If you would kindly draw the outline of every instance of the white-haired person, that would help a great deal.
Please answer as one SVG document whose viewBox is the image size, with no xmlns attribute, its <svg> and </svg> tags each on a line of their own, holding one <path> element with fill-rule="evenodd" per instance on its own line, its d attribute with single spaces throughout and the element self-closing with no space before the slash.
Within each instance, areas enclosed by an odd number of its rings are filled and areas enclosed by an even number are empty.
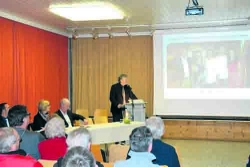
<svg viewBox="0 0 250 167">
<path fill-rule="evenodd" d="M 150 129 L 145 126 L 140 127 L 136 128 L 132 131 L 132 132 L 129 137 L 130 147 L 131 148 L 129 152 L 130 159 L 124 160 L 119 161 L 115 162 L 114 167 L 159 167 L 161 166 L 152 163 L 152 162 L 156 157 L 151 153 L 152 147 L 153 138 Z"/>
<path fill-rule="evenodd" d="M 96 162 L 91 152 L 87 149 L 83 147 L 77 146 L 79 147 L 74 147 L 69 150 L 65 156 L 62 162 L 62 167 L 96 167 Z"/>
<path fill-rule="evenodd" d="M 74 121 L 76 120 L 80 120 L 84 121 L 84 124 L 88 124 L 88 121 L 85 119 L 86 118 L 78 114 L 74 113 L 70 110 L 70 102 L 67 98 L 63 98 L 60 102 L 60 109 L 54 113 L 56 114 L 62 118 L 64 120 L 66 128 L 67 127 L 73 127 L 74 125 Z"/>
<path fill-rule="evenodd" d="M 34 116 L 34 120 L 32 124 L 32 130 L 34 131 L 38 131 L 44 129 L 46 123 L 48 122 L 49 118 L 50 106 L 50 102 L 47 100 L 40 100 L 38 104 L 38 113 Z"/>
<path fill-rule="evenodd" d="M 68 149 L 69 150 L 74 147 L 80 146 L 87 149 L 88 150 L 90 150 L 91 142 L 91 137 L 89 132 L 86 128 L 80 127 L 70 132 L 67 137 L 66 141 Z M 62 156 L 61 159 L 60 157 L 55 165 L 54 163 L 54 167 L 62 167 L 62 163 L 64 158 Z M 99 167 L 103 167 L 103 166 L 100 162 L 96 161 L 96 165 Z"/>
<path fill-rule="evenodd" d="M 165 126 L 163 120 L 159 117 L 153 116 L 146 120 L 146 125 L 150 130 L 152 132 L 153 140 L 153 147 L 151 151 L 151 153 L 155 155 L 156 159 L 152 162 L 155 164 L 162 165 L 166 165 L 169 167 L 180 167 L 178 156 L 174 147 L 168 144 L 163 142 L 161 139 L 165 131 Z M 128 153 L 127 159 L 131 158 L 130 157 Z"/>
<path fill-rule="evenodd" d="M 64 156 L 67 150 L 66 140 L 65 133 L 65 125 L 63 120 L 59 117 L 54 117 L 48 121 L 45 126 L 45 134 L 47 138 L 47 140 L 45 140 L 39 143 L 38 148 L 40 153 L 41 159 L 52 160 L 56 160 L 61 157 Z"/>
<path fill-rule="evenodd" d="M 21 138 L 20 137 L 15 129 L 10 127 L 6 127 L 4 128 L 0 128 L 0 166 L 3 167 L 13 167 L 17 166 L 34 167 L 42 167 L 42 165 L 36 160 L 30 156 L 26 155 L 26 152 L 22 150 L 19 149 L 19 146 Z"/>
</svg>

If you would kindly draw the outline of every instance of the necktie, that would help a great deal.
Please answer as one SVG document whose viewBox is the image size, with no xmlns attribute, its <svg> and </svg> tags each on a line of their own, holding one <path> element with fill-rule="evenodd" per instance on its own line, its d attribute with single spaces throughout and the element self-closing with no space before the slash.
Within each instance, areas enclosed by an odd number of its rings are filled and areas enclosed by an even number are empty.
<svg viewBox="0 0 250 167">
<path fill-rule="evenodd" d="M 126 104 L 125 92 L 124 85 L 122 88 L 123 103 L 124 104 Z"/>
</svg>

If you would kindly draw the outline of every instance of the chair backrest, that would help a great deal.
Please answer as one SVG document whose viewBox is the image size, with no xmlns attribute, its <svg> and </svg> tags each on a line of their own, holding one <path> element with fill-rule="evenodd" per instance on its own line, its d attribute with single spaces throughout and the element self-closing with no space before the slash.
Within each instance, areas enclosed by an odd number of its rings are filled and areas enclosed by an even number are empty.
<svg viewBox="0 0 250 167">
<path fill-rule="evenodd" d="M 77 114 L 84 116 L 86 118 L 90 117 L 89 116 L 89 113 L 87 109 L 77 109 L 76 111 L 76 115 Z"/>
<path fill-rule="evenodd" d="M 99 116 L 107 116 L 108 118 L 108 113 L 106 109 L 96 109 L 94 113 L 94 117 Z"/>
<path fill-rule="evenodd" d="M 53 167 L 53 165 L 58 161 L 50 160 L 46 160 L 41 159 L 37 160 L 44 166 L 42 167 Z"/>
<path fill-rule="evenodd" d="M 113 167 L 115 165 L 112 163 L 103 163 L 101 164 L 105 167 Z"/>
<path fill-rule="evenodd" d="M 90 150 L 92 153 L 96 161 L 103 162 L 103 158 L 101 152 L 101 148 L 99 144 L 91 144 Z"/>
<path fill-rule="evenodd" d="M 109 146 L 109 162 L 113 163 L 120 160 L 126 160 L 127 155 L 129 148 L 129 146 L 127 145 L 119 145 L 113 144 Z"/>
<path fill-rule="evenodd" d="M 98 116 L 94 117 L 94 123 L 97 124 L 101 124 L 108 123 L 108 117 L 106 116 Z"/>
</svg>

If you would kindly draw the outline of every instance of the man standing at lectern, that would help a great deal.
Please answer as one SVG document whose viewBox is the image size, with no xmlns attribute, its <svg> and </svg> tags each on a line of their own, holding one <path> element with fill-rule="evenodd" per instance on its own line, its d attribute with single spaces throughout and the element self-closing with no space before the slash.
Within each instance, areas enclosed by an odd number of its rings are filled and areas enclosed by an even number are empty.
<svg viewBox="0 0 250 167">
<path fill-rule="evenodd" d="M 114 84 L 111 86 L 110 95 L 111 107 L 111 111 L 113 118 L 113 122 L 119 122 L 121 118 L 122 119 L 123 119 L 122 112 L 124 109 L 124 105 L 129 102 L 127 101 L 130 99 L 137 99 L 136 95 L 132 92 L 132 88 L 128 85 L 127 80 L 128 76 L 125 74 L 121 74 L 118 78 L 118 83 Z"/>
</svg>

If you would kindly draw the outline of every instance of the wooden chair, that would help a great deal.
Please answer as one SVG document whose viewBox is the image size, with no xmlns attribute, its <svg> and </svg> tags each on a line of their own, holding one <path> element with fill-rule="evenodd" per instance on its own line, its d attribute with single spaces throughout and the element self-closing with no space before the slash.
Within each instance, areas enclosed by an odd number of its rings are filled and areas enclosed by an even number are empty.
<svg viewBox="0 0 250 167">
<path fill-rule="evenodd" d="M 46 160 L 41 159 L 37 160 L 44 166 L 42 167 L 53 167 L 53 165 L 58 161 L 50 160 Z"/>
<path fill-rule="evenodd" d="M 108 117 L 106 116 L 98 116 L 94 117 L 94 123 L 97 124 L 101 124 L 108 123 Z"/>
<path fill-rule="evenodd" d="M 112 163 L 102 163 L 104 167 L 113 167 L 115 165 Z"/>
<path fill-rule="evenodd" d="M 96 161 L 103 162 L 103 158 L 101 152 L 101 148 L 99 144 L 91 144 L 90 150 L 92 153 Z"/>
<path fill-rule="evenodd" d="M 96 109 L 94 113 L 94 117 L 99 116 L 104 116 L 108 117 L 108 113 L 106 109 Z"/>
<path fill-rule="evenodd" d="M 109 162 L 113 163 L 120 160 L 126 160 L 127 155 L 129 148 L 129 146 L 127 145 L 119 145 L 113 144 L 109 146 Z"/>
<path fill-rule="evenodd" d="M 89 113 L 87 109 L 78 109 L 76 110 L 76 114 L 78 114 L 84 116 L 86 119 L 89 118 Z"/>
</svg>

